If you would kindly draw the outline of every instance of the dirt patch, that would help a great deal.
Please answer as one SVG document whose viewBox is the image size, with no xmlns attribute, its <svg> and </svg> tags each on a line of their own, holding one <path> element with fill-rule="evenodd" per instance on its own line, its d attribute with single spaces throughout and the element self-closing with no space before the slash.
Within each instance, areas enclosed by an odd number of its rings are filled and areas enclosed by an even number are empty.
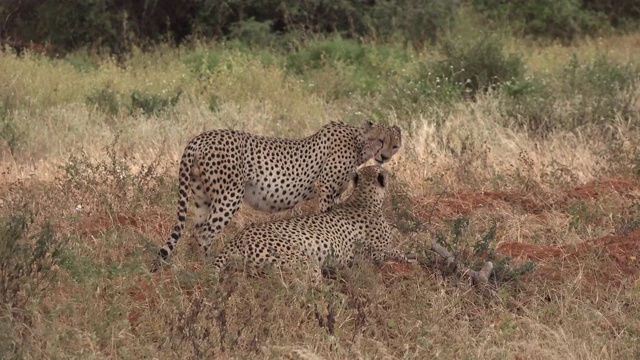
<svg viewBox="0 0 640 360">
<path fill-rule="evenodd" d="M 102 234 L 114 229 L 129 228 L 151 237 L 163 237 L 168 235 L 173 222 L 167 218 L 166 214 L 153 211 L 145 211 L 134 215 L 119 213 L 113 215 L 104 213 L 87 215 L 83 220 L 83 235 L 92 235 L 94 236 Z"/>
<path fill-rule="evenodd" d="M 463 216 L 467 216 L 480 209 L 511 208 L 525 213 L 538 214 L 551 210 L 562 211 L 567 211 L 573 200 L 595 200 L 607 196 L 616 195 L 624 197 L 637 196 L 640 191 L 640 181 L 633 179 L 612 178 L 596 180 L 580 186 L 556 193 L 538 192 L 494 191 L 471 193 L 446 194 L 442 197 L 425 199 L 418 202 L 424 206 L 417 210 L 416 216 L 423 221 L 453 218 Z"/>
<path fill-rule="evenodd" d="M 551 279 L 564 279 L 559 269 L 566 270 L 590 263 L 581 269 L 587 276 L 591 276 L 595 280 L 618 282 L 627 279 L 634 279 L 640 275 L 640 228 L 625 234 L 609 235 L 596 240 L 586 242 L 576 246 L 569 245 L 559 246 L 541 246 L 518 243 L 503 243 L 497 248 L 497 253 L 517 259 L 526 260 L 533 260 L 538 262 L 543 275 L 550 275 Z M 565 275 L 572 276 L 571 271 Z"/>
<path fill-rule="evenodd" d="M 640 181 L 633 179 L 613 178 L 611 179 L 595 180 L 586 184 L 567 191 L 567 196 L 575 198 L 585 199 L 586 198 L 597 198 L 611 193 L 628 194 L 640 190 Z"/>
<path fill-rule="evenodd" d="M 619 203 L 624 207 L 625 199 L 636 199 L 640 197 L 640 181 L 634 179 L 613 178 L 595 180 L 583 185 L 553 193 L 536 191 L 530 192 L 505 191 L 447 194 L 438 198 L 431 198 L 422 202 L 420 208 L 415 209 L 414 215 L 422 221 L 436 225 L 443 220 L 472 215 L 479 210 L 497 210 L 532 214 L 542 216 L 549 212 L 570 212 L 571 207 L 579 201 L 598 207 L 602 202 Z M 533 276 L 551 280 L 565 280 L 579 273 L 593 281 L 618 282 L 637 278 L 640 274 L 640 228 L 635 230 L 612 234 L 576 245 L 551 246 L 509 242 L 500 244 L 497 250 L 498 254 L 511 257 L 518 261 L 535 261 L 538 266 Z M 402 268 L 385 267 L 382 272 L 405 276 L 407 270 Z M 599 222 L 599 218 L 589 220 L 596 226 Z M 628 220 L 621 220 L 620 224 L 627 226 Z"/>
<path fill-rule="evenodd" d="M 496 208 L 502 206 L 507 206 L 521 208 L 525 211 L 534 213 L 538 213 L 542 211 L 540 206 L 536 202 L 532 193 L 500 192 L 482 192 L 480 193 L 461 193 L 445 196 L 438 200 L 425 201 L 424 213 L 419 214 L 420 218 L 426 219 L 431 214 L 431 210 L 435 206 L 433 213 L 433 218 L 450 218 L 462 216 L 467 216 L 477 210 L 487 208 Z"/>
</svg>

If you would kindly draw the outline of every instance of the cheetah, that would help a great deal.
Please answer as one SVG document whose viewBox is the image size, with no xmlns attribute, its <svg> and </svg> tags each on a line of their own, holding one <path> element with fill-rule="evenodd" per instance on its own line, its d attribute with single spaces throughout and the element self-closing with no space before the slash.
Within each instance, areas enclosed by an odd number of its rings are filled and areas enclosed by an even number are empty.
<svg viewBox="0 0 640 360">
<path fill-rule="evenodd" d="M 336 199 L 349 183 L 349 177 L 358 167 L 372 158 L 381 165 L 389 161 L 401 146 L 401 129 L 397 126 L 378 125 L 368 121 L 362 126 L 353 126 L 340 121 L 331 121 L 315 134 L 301 139 L 272 138 L 234 130 L 213 130 L 202 133 L 191 140 L 186 147 L 181 158 L 179 172 L 179 197 L 177 215 L 178 221 L 165 245 L 160 249 L 152 271 L 166 261 L 177 245 L 185 226 L 189 196 L 195 206 L 195 235 L 206 256 L 214 239 L 229 223 L 243 201 L 256 209 L 273 212 L 285 210 L 313 197 L 319 197 L 318 213 L 330 211 Z"/>
<path fill-rule="evenodd" d="M 321 280 L 321 267 L 329 257 L 338 264 L 351 266 L 356 254 L 362 254 L 372 258 L 376 262 L 391 258 L 408 262 L 408 257 L 395 250 L 390 249 L 392 235 L 390 227 L 381 212 L 389 181 L 389 173 L 382 166 L 373 165 L 359 169 L 352 176 L 354 187 L 353 193 L 343 203 L 336 205 L 332 211 L 324 213 L 290 218 L 283 220 L 250 225 L 229 242 L 225 243 L 221 252 L 213 261 L 214 272 L 219 276 L 221 271 L 236 260 L 240 260 L 253 273 L 257 270 L 261 274 L 266 266 L 274 266 L 280 268 L 294 268 L 300 265 L 308 265 L 312 271 L 314 280 Z"/>
</svg>

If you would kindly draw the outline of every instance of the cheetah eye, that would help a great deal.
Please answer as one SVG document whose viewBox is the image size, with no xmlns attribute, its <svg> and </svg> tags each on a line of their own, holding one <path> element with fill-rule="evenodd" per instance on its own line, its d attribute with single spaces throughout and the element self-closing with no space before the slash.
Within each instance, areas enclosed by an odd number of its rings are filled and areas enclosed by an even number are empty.
<svg viewBox="0 0 640 360">
<path fill-rule="evenodd" d="M 394 150 L 399 148 L 399 146 L 397 145 L 393 145 L 393 147 L 392 147 Z"/>
<path fill-rule="evenodd" d="M 384 144 L 384 140 L 382 139 L 378 139 L 378 141 L 380 144 Z"/>
</svg>

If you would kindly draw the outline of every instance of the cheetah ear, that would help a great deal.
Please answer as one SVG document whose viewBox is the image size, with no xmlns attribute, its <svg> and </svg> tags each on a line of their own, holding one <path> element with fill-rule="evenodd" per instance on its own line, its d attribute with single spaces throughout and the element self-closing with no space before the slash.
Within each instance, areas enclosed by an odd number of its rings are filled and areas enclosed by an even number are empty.
<svg viewBox="0 0 640 360">
<path fill-rule="evenodd" d="M 398 125 L 394 125 L 393 128 L 394 129 L 400 134 L 401 134 L 401 130 L 399 126 Z"/>
<path fill-rule="evenodd" d="M 367 119 L 365 122 L 364 126 L 363 127 L 365 130 L 366 131 L 370 130 L 374 125 L 374 124 L 371 120 Z"/>
<path fill-rule="evenodd" d="M 380 172 L 378 175 L 377 180 L 381 187 L 386 187 L 388 182 L 388 176 L 386 172 Z"/>
</svg>

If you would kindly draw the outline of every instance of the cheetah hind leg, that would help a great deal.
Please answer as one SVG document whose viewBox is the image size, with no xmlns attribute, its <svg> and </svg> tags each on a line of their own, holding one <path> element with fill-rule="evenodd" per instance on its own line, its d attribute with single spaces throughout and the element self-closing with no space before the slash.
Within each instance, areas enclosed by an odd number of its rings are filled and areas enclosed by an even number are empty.
<svg viewBox="0 0 640 360">
<path fill-rule="evenodd" d="M 198 176 L 189 176 L 189 192 L 193 207 L 196 238 L 200 238 L 203 226 L 206 224 L 210 209 L 211 202 L 208 196 L 204 193 L 202 183 L 198 180 Z M 152 268 L 152 272 L 159 270 L 168 259 L 169 256 L 176 247 L 185 224 L 187 209 L 187 202 L 189 198 L 182 196 L 180 197 L 178 215 L 179 223 L 175 228 L 171 236 L 171 238 L 160 252 L 159 256 L 154 263 Z M 180 193 L 188 191 L 186 188 L 182 188 Z"/>
<path fill-rule="evenodd" d="M 229 223 L 235 214 L 237 212 L 244 197 L 244 189 L 235 192 L 235 196 L 231 197 L 229 194 L 222 199 L 218 199 L 211 204 L 205 221 L 201 222 L 197 225 L 197 239 L 200 246 L 204 248 L 205 258 L 209 258 L 209 250 L 212 243 L 215 239 Z"/>
<path fill-rule="evenodd" d="M 205 235 L 203 233 L 203 228 L 207 225 L 207 220 L 211 210 L 211 199 L 206 195 L 202 189 L 202 184 L 196 180 L 191 182 L 191 187 L 194 206 L 194 218 L 195 236 L 198 241 L 198 243 L 202 248 L 204 240 L 202 240 Z"/>
</svg>

